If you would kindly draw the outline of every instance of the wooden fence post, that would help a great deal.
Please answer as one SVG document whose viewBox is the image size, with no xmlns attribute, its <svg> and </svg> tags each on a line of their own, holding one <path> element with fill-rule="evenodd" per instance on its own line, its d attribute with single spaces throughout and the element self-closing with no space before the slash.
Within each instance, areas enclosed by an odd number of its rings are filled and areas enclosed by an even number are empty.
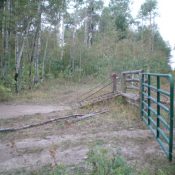
<svg viewBox="0 0 175 175">
<path fill-rule="evenodd" d="M 121 88 L 122 92 L 122 93 L 126 93 L 126 74 L 122 73 L 121 76 L 122 74 L 121 79 L 121 86 L 122 90 Z"/>
<path fill-rule="evenodd" d="M 116 79 L 117 75 L 116 73 L 113 73 L 112 76 L 113 88 L 112 86 L 113 90 L 112 88 L 113 93 L 115 93 L 117 89 L 116 83 L 117 83 Z"/>
</svg>

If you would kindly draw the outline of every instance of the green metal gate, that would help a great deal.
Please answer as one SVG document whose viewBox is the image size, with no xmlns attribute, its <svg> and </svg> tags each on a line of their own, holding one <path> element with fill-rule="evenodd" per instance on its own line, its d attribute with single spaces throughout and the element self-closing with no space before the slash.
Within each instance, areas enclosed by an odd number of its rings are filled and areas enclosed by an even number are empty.
<svg viewBox="0 0 175 175">
<path fill-rule="evenodd" d="M 141 117 L 146 124 L 151 130 L 155 136 L 160 146 L 167 156 L 170 161 L 172 160 L 173 152 L 173 127 L 174 105 L 174 82 L 173 78 L 171 74 L 162 74 L 146 73 L 142 73 L 141 76 Z M 166 90 L 162 89 L 162 85 L 161 82 L 166 80 L 167 84 L 167 85 L 165 89 Z"/>
</svg>

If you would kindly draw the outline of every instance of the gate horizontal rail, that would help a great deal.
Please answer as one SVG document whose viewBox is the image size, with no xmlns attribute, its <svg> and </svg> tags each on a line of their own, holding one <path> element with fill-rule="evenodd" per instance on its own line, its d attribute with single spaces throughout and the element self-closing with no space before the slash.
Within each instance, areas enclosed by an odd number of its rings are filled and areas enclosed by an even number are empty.
<svg viewBox="0 0 175 175">
<path fill-rule="evenodd" d="M 148 126 L 155 136 L 160 146 L 167 156 L 170 161 L 172 161 L 173 151 L 173 128 L 174 106 L 174 83 L 173 76 L 170 74 L 166 74 L 146 73 L 142 73 L 141 76 L 141 94 L 140 92 L 141 98 L 141 106 L 140 110 L 141 114 L 141 117 L 146 124 Z M 161 89 L 161 79 L 164 78 L 168 80 L 169 86 L 169 91 Z M 167 106 L 161 102 L 161 96 L 165 96 L 169 98 L 169 105 Z M 153 77 L 157 79 L 156 80 L 155 84 L 157 85 L 152 85 L 151 81 Z M 156 93 L 156 95 L 152 96 L 152 92 Z M 163 114 L 161 111 L 162 109 L 164 112 Z M 168 117 L 165 116 L 167 115 Z"/>
</svg>

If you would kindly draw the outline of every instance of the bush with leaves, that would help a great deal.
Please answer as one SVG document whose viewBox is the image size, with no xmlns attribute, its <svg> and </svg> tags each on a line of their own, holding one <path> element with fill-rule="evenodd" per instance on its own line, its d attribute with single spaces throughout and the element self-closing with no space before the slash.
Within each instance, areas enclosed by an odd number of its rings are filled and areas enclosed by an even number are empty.
<svg viewBox="0 0 175 175">
<path fill-rule="evenodd" d="M 0 101 L 6 101 L 10 99 L 11 97 L 11 90 L 10 89 L 5 87 L 4 85 L 0 85 Z"/>
<path fill-rule="evenodd" d="M 92 172 L 89 174 L 94 175 L 130 175 L 132 174 L 132 170 L 131 167 L 129 167 L 125 160 L 120 156 L 116 155 L 110 155 L 110 153 L 105 149 L 100 149 L 96 148 L 92 150 L 88 153 L 88 161 L 92 167 Z"/>
</svg>

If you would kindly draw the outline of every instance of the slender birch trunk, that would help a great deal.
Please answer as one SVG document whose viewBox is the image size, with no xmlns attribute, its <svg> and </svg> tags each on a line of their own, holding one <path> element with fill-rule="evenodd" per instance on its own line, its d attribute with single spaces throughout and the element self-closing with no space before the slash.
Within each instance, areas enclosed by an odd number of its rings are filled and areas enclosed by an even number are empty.
<svg viewBox="0 0 175 175">
<path fill-rule="evenodd" d="M 59 13 L 58 16 L 58 23 L 56 27 L 57 33 L 57 41 L 58 47 L 62 48 L 61 49 L 60 58 L 62 61 L 64 54 L 64 48 L 65 38 L 65 34 L 64 19 L 64 15 L 63 13 Z"/>
<path fill-rule="evenodd" d="M 87 47 L 88 45 L 88 16 L 86 16 L 84 22 L 84 43 Z"/>
<path fill-rule="evenodd" d="M 75 42 L 76 38 L 76 24 L 75 24 L 72 35 L 72 47 L 71 56 L 72 68 L 72 72 L 75 72 L 75 56 L 76 44 L 76 40 Z"/>
<path fill-rule="evenodd" d="M 42 80 L 46 79 L 45 78 L 45 63 L 47 52 L 48 45 L 48 41 L 49 35 L 46 40 L 46 43 L 44 53 L 42 65 Z"/>
<path fill-rule="evenodd" d="M 60 39 L 61 53 L 61 60 L 62 60 L 64 55 L 64 51 L 65 37 L 65 33 L 64 20 L 64 14 L 62 14 L 61 19 L 60 23 L 61 22 L 60 26 L 61 28 L 60 35 Z"/>
<path fill-rule="evenodd" d="M 11 0 L 6 0 L 8 1 L 4 1 L 4 13 L 2 25 L 3 26 L 2 28 L 2 32 L 3 48 L 3 57 L 1 62 L 2 68 L 2 78 L 5 79 L 6 79 L 7 73 L 8 62 L 9 58 L 8 59 L 9 55 L 9 32 L 10 34 L 9 27 L 10 11 L 11 4 Z"/>
<path fill-rule="evenodd" d="M 93 21 L 93 15 L 94 11 L 93 6 L 94 5 L 92 0 L 89 2 L 88 8 L 87 6 L 87 10 L 86 14 L 87 12 L 84 22 L 84 42 L 86 46 L 90 48 L 92 46 L 93 40 L 93 32 L 94 28 Z"/>
<path fill-rule="evenodd" d="M 37 84 L 39 81 L 39 60 L 41 48 L 41 1 L 39 1 L 38 4 L 38 18 L 37 23 L 38 23 L 37 27 L 38 29 L 36 30 L 37 34 L 37 38 L 34 52 L 34 71 L 35 69 L 34 78 L 34 84 Z"/>
<path fill-rule="evenodd" d="M 24 33 L 19 32 L 18 29 L 18 23 L 17 26 L 15 40 L 15 57 L 16 61 L 15 72 L 16 90 L 17 94 L 20 90 L 20 78 L 21 66 L 21 62 L 24 49 L 26 39 L 28 35 L 28 33 L 30 26 L 30 22 L 29 22 L 25 31 L 24 32 Z M 22 37 L 22 41 L 20 42 L 20 41 Z M 19 44 L 21 43 L 21 45 Z"/>
</svg>

